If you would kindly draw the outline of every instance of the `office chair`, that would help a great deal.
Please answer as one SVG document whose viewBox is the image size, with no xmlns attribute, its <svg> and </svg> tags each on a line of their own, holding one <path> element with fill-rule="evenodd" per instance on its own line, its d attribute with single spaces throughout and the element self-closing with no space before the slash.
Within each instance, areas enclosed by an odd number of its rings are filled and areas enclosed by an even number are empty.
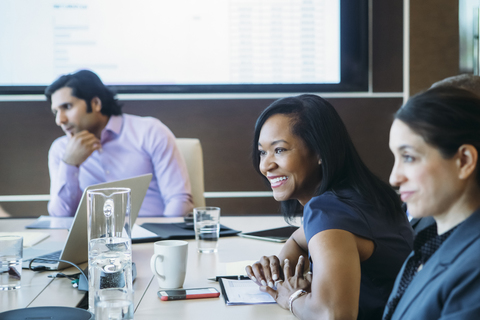
<svg viewBox="0 0 480 320">
<path fill-rule="evenodd" d="M 202 148 L 199 139 L 189 138 L 176 138 L 176 142 L 177 146 L 185 161 L 190 179 L 192 196 L 193 200 L 194 207 L 201 207 L 205 206 L 204 189 L 204 179 L 203 156 Z"/>
</svg>

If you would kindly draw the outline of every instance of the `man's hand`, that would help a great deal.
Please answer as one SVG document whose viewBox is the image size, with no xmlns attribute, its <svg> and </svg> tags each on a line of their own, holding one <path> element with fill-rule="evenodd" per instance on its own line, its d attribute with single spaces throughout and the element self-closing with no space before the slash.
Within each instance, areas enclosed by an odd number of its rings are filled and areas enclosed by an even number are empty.
<svg viewBox="0 0 480 320">
<path fill-rule="evenodd" d="M 79 167 L 78 166 L 81 164 L 96 150 L 101 150 L 101 144 L 99 139 L 95 137 L 95 135 L 85 130 L 78 133 L 70 135 L 70 138 L 67 144 L 63 160 L 65 163 Z"/>
</svg>

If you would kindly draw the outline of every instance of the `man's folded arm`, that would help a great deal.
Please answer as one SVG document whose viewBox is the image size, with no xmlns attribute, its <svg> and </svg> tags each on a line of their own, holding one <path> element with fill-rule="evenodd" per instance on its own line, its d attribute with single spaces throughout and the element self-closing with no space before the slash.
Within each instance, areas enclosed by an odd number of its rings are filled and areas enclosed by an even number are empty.
<svg viewBox="0 0 480 320">
<path fill-rule="evenodd" d="M 193 206 L 190 194 L 177 194 L 167 202 L 165 204 L 164 216 L 167 217 L 183 216 L 185 214 L 193 211 Z"/>
</svg>

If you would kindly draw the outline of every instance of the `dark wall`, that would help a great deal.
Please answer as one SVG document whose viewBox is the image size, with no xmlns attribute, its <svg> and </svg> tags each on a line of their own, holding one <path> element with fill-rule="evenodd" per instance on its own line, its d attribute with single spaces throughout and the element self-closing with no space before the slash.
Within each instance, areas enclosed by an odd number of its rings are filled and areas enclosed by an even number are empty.
<svg viewBox="0 0 480 320">
<path fill-rule="evenodd" d="M 458 0 L 424 0 L 420 1 L 410 1 L 410 94 L 413 95 L 419 92 L 428 89 L 434 82 L 459 74 L 459 40 L 458 11 L 459 5 Z"/>
<path fill-rule="evenodd" d="M 195 137 L 201 139 L 204 155 L 205 191 L 265 191 L 269 190 L 253 169 L 250 160 L 252 133 L 255 121 L 262 110 L 271 103 L 274 99 L 240 99 L 236 100 L 171 100 L 123 101 L 125 113 L 154 116 L 162 120 L 177 137 Z M 1 148 L 0 167 L 0 195 L 21 194 L 47 194 L 49 190 L 49 179 L 47 165 L 47 154 L 51 142 L 63 132 L 55 126 L 53 117 L 46 102 L 0 102 L 0 144 Z M 387 180 L 393 161 L 388 148 L 388 134 L 393 114 L 402 104 L 402 98 L 338 98 L 328 99 L 336 108 L 345 123 L 360 154 L 368 166 L 383 179 Z M 372 74 L 373 92 L 402 92 L 403 74 L 402 60 L 403 2 L 398 0 L 373 0 L 373 53 Z M 223 214 L 257 214 L 278 212 L 279 205 L 271 198 L 242 198 L 238 199 L 207 199 L 207 204 L 221 206 Z M 35 216 L 46 213 L 46 202 L 29 202 L 25 203 L 2 203 L 3 208 L 15 216 Z"/>
</svg>

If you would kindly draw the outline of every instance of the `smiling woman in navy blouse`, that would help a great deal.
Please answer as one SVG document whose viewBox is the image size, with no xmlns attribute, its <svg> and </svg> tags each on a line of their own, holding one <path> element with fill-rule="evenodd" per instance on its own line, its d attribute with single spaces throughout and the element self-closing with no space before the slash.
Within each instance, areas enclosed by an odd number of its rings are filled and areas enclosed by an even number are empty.
<svg viewBox="0 0 480 320">
<path fill-rule="evenodd" d="M 257 171 L 267 179 L 273 191 L 274 198 L 282 203 L 282 209 L 287 219 L 292 218 L 297 211 L 297 205 L 303 206 L 303 226 L 298 229 L 287 242 L 279 254 L 261 258 L 259 262 L 247 267 L 247 274 L 266 291 L 273 296 L 281 307 L 288 309 L 297 317 L 303 319 L 381 319 L 384 307 L 400 267 L 412 248 L 413 233 L 405 214 L 401 209 L 399 197 L 392 188 L 373 175 L 362 162 L 356 151 L 344 125 L 334 108 L 326 101 L 316 95 L 303 95 L 277 100 L 261 114 L 257 121 L 255 129 L 253 162 Z M 303 271 L 309 269 L 313 272 L 305 276 Z"/>
</svg>

